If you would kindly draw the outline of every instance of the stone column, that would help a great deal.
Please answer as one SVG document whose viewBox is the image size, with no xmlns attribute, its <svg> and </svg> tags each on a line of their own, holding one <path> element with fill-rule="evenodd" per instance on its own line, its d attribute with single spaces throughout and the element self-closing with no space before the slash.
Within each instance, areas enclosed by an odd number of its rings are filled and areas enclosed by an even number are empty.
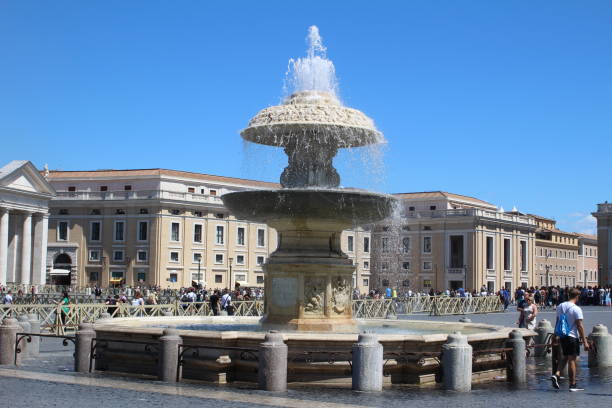
<svg viewBox="0 0 612 408">
<path fill-rule="evenodd" d="M 5 318 L 0 327 L 0 365 L 16 364 L 14 358 L 16 339 L 16 334 L 21 331 L 21 326 L 19 326 L 17 320 L 12 318 Z M 17 354 L 17 365 L 20 361 L 20 356 Z"/>
<path fill-rule="evenodd" d="M 31 283 L 30 275 L 32 268 L 31 262 L 32 242 L 32 212 L 25 212 L 23 216 L 23 225 L 21 247 L 21 275 L 18 283 L 28 285 Z"/>
<path fill-rule="evenodd" d="M 8 242 L 9 220 L 9 213 L 8 209 L 0 208 L 0 284 L 5 286 L 7 279 L 8 257 Z"/>
<path fill-rule="evenodd" d="M 471 391 L 472 375 L 472 346 L 467 342 L 467 337 L 458 332 L 456 332 L 447 336 L 447 342 L 442 347 L 442 373 L 443 387 L 448 390 L 463 392 L 467 392 Z"/>
<path fill-rule="evenodd" d="M 511 366 L 508 371 L 507 378 L 508 380 L 517 385 L 524 384 L 526 383 L 526 343 L 520 331 L 515 329 L 510 333 L 509 338 L 506 343 L 508 347 L 513 349 L 510 353 L 511 359 Z"/>
<path fill-rule="evenodd" d="M 27 315 L 31 328 L 30 333 L 35 334 L 40 334 L 41 332 L 40 327 L 41 323 L 38 317 L 35 313 L 32 313 Z M 36 336 L 31 336 L 31 342 L 29 345 L 30 357 L 36 357 L 39 355 L 40 345 L 40 337 Z"/>
<path fill-rule="evenodd" d="M 536 357 L 545 357 L 547 353 L 544 345 L 549 335 L 553 333 L 553 328 L 550 322 L 546 319 L 542 319 L 535 330 L 538 334 L 535 339 L 535 344 L 540 347 L 535 347 L 533 354 Z"/>
<path fill-rule="evenodd" d="M 48 214 L 37 214 L 34 229 L 34 248 L 32 266 L 32 279 L 31 283 L 34 285 L 44 285 L 46 282 L 46 265 L 47 249 L 48 227 Z"/>
<path fill-rule="evenodd" d="M 264 342 L 260 344 L 258 359 L 259 363 L 258 372 L 258 380 L 260 388 L 268 391 L 283 392 L 287 390 L 287 367 L 288 347 L 284 342 L 282 334 L 275 331 L 270 331 L 265 336 Z"/>
<path fill-rule="evenodd" d="M 588 356 L 588 367 L 612 367 L 612 337 L 608 332 L 608 328 L 602 324 L 598 324 L 593 327 L 592 333 L 588 336 L 595 348 L 589 351 Z"/>
<path fill-rule="evenodd" d="M 352 349 L 352 389 L 358 391 L 375 392 L 382 391 L 383 379 L 383 346 L 379 343 L 377 334 L 367 332 L 359 334 L 357 343 L 353 344 Z"/>
<path fill-rule="evenodd" d="M 177 329 L 172 328 L 168 328 L 163 331 L 163 336 L 159 338 L 159 372 L 158 376 L 161 381 L 173 383 L 177 381 L 178 373 L 178 361 L 179 345 L 182 344 L 182 339 L 179 334 Z"/>
<path fill-rule="evenodd" d="M 96 337 L 96 333 L 93 328 L 93 324 L 89 323 L 81 323 L 78 327 L 75 337 L 75 358 L 74 362 L 75 366 L 75 372 L 89 372 L 89 368 L 91 352 L 91 345 L 92 339 Z"/>
<path fill-rule="evenodd" d="M 18 323 L 21 327 L 21 333 L 31 333 L 31 325 L 27 315 L 20 315 L 17 319 Z M 25 338 L 20 342 L 21 358 L 27 358 L 31 357 L 30 349 L 31 344 Z"/>
</svg>

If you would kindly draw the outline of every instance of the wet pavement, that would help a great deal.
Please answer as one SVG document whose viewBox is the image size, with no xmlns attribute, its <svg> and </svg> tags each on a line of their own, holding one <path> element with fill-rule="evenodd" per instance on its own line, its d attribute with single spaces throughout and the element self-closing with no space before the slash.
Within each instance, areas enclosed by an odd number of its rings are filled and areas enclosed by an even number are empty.
<svg viewBox="0 0 612 408">
<path fill-rule="evenodd" d="M 37 360 L 26 360 L 21 367 L 0 366 L 0 400 L 10 407 L 102 407 L 106 406 L 153 407 L 196 406 L 245 407 L 284 406 L 300 408 L 336 408 L 354 406 L 383 407 L 403 407 L 407 406 L 432 407 L 460 406 L 485 407 L 510 407 L 539 405 L 557 407 L 584 406 L 609 406 L 612 402 L 612 368 L 597 370 L 586 368 L 586 354 L 580 360 L 579 384 L 586 391 L 571 393 L 567 390 L 567 381 L 563 381 L 561 390 L 552 390 L 549 379 L 550 367 L 549 359 L 528 358 L 528 385 L 519 389 L 503 381 L 487 384 L 474 384 L 472 393 L 462 394 L 445 391 L 438 388 L 420 388 L 408 386 L 396 386 L 386 389 L 381 393 L 357 393 L 345 388 L 292 388 L 285 394 L 272 394 L 241 385 L 216 386 L 199 383 L 182 383 L 176 386 L 142 378 L 120 377 L 101 374 L 84 375 L 73 373 L 73 344 L 65 347 L 57 340 L 44 339 L 41 345 L 41 357 Z M 594 324 L 603 323 L 612 328 L 612 311 L 601 308 L 584 308 L 586 326 L 589 332 Z M 471 321 L 512 326 L 516 320 L 516 311 L 503 313 L 469 316 Z M 432 317 L 420 315 L 400 316 L 409 319 L 457 321 L 461 316 Z M 554 321 L 554 313 L 544 311 L 540 316 Z"/>
</svg>

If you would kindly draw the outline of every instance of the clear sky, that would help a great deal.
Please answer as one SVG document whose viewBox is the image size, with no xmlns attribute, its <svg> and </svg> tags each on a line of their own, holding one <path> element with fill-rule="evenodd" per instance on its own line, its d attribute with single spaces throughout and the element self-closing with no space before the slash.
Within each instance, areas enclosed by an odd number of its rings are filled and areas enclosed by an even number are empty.
<svg viewBox="0 0 612 408">
<path fill-rule="evenodd" d="M 612 168 L 612 1 L 512 1 L 471 0 L 373 1 L 192 1 L 116 0 L 61 1 L 0 0 L 0 163 L 27 158 L 40 167 L 67 170 L 157 167 L 276 181 L 284 165 L 282 152 L 266 148 L 244 147 L 238 132 L 259 109 L 279 103 L 288 59 L 305 55 L 307 26 L 318 25 L 339 78 L 341 99 L 348 105 L 360 109 L 373 118 L 389 140 L 384 152 L 384 177 L 376 177 L 379 159 L 359 153 L 342 154 L 337 163 L 344 185 L 393 192 L 441 190 L 475 196 L 496 204 L 557 219 L 561 228 L 582 232 L 593 231 L 593 220 L 587 216 L 598 202 L 612 199 Z"/>
</svg>

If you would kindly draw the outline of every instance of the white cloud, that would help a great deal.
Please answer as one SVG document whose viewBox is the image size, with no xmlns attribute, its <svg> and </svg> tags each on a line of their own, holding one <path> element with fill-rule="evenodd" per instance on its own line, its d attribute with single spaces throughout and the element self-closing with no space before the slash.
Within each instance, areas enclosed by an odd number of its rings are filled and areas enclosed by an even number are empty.
<svg viewBox="0 0 612 408">
<path fill-rule="evenodd" d="M 576 232 L 584 234 L 595 235 L 597 234 L 597 223 L 596 218 L 591 215 L 587 213 L 576 212 L 574 213 L 568 214 L 560 220 L 559 224 L 559 228 L 571 232 Z"/>
</svg>

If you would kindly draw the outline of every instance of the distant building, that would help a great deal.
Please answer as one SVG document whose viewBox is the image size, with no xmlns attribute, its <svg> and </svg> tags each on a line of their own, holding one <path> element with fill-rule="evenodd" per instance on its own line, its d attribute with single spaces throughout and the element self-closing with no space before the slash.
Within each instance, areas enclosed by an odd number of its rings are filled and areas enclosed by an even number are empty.
<svg viewBox="0 0 612 408">
<path fill-rule="evenodd" d="M 597 211 L 591 214 L 597 219 L 598 260 L 599 282 L 600 285 L 612 285 L 612 204 L 606 202 L 597 205 Z"/>
<path fill-rule="evenodd" d="M 535 254 L 536 272 L 535 286 L 574 286 L 582 284 L 579 279 L 578 261 L 579 239 L 579 235 L 575 233 L 559 230 L 556 226 L 556 221 L 551 219 L 536 215 L 532 215 L 536 221 L 537 226 L 536 237 L 536 250 Z"/>
<path fill-rule="evenodd" d="M 375 224 L 372 233 L 372 268 L 371 287 L 381 289 L 393 287 L 404 291 L 408 289 L 417 290 L 478 289 L 484 285 L 492 292 L 504 287 L 512 290 L 519 286 L 527 287 L 534 284 L 534 272 L 535 222 L 533 218 L 519 213 L 504 213 L 492 204 L 477 198 L 439 191 L 397 194 L 400 204 L 399 218 Z"/>
<path fill-rule="evenodd" d="M 151 285 L 175 288 L 189 286 L 195 281 L 211 288 L 233 287 L 236 282 L 243 286 L 263 286 L 264 280 L 262 266 L 277 246 L 277 232 L 265 225 L 236 219 L 224 206 L 220 196 L 229 192 L 250 189 L 268 189 L 281 187 L 274 183 L 163 169 L 138 170 L 64 171 L 50 171 L 48 179 L 57 191 L 57 197 L 50 203 L 51 211 L 49 227 L 48 261 L 50 271 L 48 284 L 70 284 L 74 286 Z M 358 267 L 353 280 L 358 287 L 369 283 L 369 232 L 358 230 L 343 232 L 342 249 Z M 69 271 L 60 275 L 60 270 Z"/>
<path fill-rule="evenodd" d="M 31 162 L 23 160 L 14 160 L 0 169 L 0 284 L 40 285 L 46 282 L 46 257 L 48 222 L 48 202 L 55 194 L 53 187 L 48 183 Z"/>
<path fill-rule="evenodd" d="M 598 256 L 597 237 L 592 235 L 582 234 L 577 234 L 579 243 L 578 254 L 578 271 L 577 284 L 585 287 L 592 286 L 597 286 L 599 277 L 598 268 Z"/>
</svg>

